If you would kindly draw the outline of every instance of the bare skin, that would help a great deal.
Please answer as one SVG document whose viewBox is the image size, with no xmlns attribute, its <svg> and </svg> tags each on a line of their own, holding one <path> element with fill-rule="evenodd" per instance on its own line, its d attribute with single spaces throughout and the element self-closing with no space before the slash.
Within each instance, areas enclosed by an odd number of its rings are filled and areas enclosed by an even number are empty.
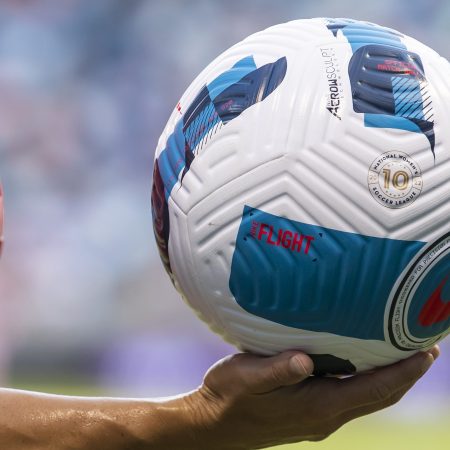
<svg viewBox="0 0 450 450">
<path fill-rule="evenodd" d="M 312 377 L 313 363 L 306 354 L 290 351 L 271 357 L 260 357 L 248 354 L 239 354 L 221 360 L 208 371 L 201 386 L 195 391 L 173 398 L 160 400 L 68 397 L 5 389 L 0 389 L 0 448 L 11 450 L 206 450 L 247 450 L 306 440 L 313 441 L 324 439 L 349 421 L 393 405 L 423 376 L 439 355 L 439 348 L 435 347 L 428 352 L 419 353 L 408 359 L 370 373 L 342 379 Z M 0 185 L 0 253 L 2 244 L 3 207 L 2 191 Z"/>
<path fill-rule="evenodd" d="M 439 355 L 439 348 L 435 347 L 428 352 L 419 353 L 406 360 L 370 373 L 344 379 L 310 377 L 314 365 L 306 354 L 291 351 L 272 357 L 260 357 L 248 354 L 241 354 L 226 358 L 212 367 L 206 375 L 203 384 L 195 391 L 175 398 L 158 400 L 67 397 L 4 389 L 0 389 L 0 447 L 10 450 L 87 450 L 97 449 L 120 450 L 212 450 L 257 449 L 279 444 L 308 440 L 313 441 L 324 439 L 350 420 L 378 411 L 394 404 L 422 377 Z"/>
</svg>

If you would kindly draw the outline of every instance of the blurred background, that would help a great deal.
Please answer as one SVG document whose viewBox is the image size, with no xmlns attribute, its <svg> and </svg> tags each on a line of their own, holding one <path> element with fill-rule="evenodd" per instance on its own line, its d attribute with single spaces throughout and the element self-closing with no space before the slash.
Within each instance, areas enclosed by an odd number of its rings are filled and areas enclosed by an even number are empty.
<svg viewBox="0 0 450 450">
<path fill-rule="evenodd" d="M 0 173 L 5 193 L 5 244 L 0 271 L 0 381 L 5 386 L 90 395 L 157 396 L 178 393 L 198 386 L 206 369 L 219 358 L 234 351 L 196 318 L 171 286 L 159 260 L 152 231 L 150 194 L 153 154 L 159 136 L 174 106 L 189 83 L 218 54 L 244 37 L 270 25 L 299 18 L 323 16 L 365 19 L 395 28 L 426 43 L 448 58 L 450 4 L 448 0 L 309 1 L 229 0 L 225 1 L 101 0 L 2 0 L 0 4 Z M 326 443 L 312 445 L 317 449 L 383 448 L 441 450 L 449 448 L 450 394 L 450 340 L 442 344 L 442 355 L 427 377 L 394 409 L 351 424 Z"/>
</svg>

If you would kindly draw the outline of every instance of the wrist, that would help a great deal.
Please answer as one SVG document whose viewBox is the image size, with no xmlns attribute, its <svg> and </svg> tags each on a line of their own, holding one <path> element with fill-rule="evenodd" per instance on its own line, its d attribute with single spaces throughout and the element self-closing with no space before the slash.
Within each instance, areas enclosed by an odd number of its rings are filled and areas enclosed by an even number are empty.
<svg viewBox="0 0 450 450">
<path fill-rule="evenodd" d="M 148 412 L 143 424 L 144 430 L 140 432 L 145 433 L 146 450 L 157 450 L 161 449 L 182 450 L 209 450 L 215 446 L 211 447 L 208 437 L 209 432 L 213 427 L 214 422 L 202 394 L 197 390 L 178 397 L 149 402 L 148 407 Z"/>
<path fill-rule="evenodd" d="M 237 430 L 227 429 L 226 422 L 227 401 L 211 391 L 204 385 L 196 390 L 179 397 L 166 401 L 158 405 L 158 417 L 160 434 L 157 441 L 162 447 L 154 447 L 175 450 L 241 450 L 248 447 L 243 447 L 239 438 L 236 434 Z"/>
<path fill-rule="evenodd" d="M 229 399 L 223 398 L 210 390 L 205 384 L 198 389 L 186 395 L 180 399 L 184 404 L 183 409 L 187 426 L 191 433 L 189 440 L 189 445 L 186 444 L 180 448 L 184 450 L 244 450 L 250 448 L 243 444 L 238 428 L 229 425 L 234 422 L 231 412 L 232 403 Z"/>
</svg>

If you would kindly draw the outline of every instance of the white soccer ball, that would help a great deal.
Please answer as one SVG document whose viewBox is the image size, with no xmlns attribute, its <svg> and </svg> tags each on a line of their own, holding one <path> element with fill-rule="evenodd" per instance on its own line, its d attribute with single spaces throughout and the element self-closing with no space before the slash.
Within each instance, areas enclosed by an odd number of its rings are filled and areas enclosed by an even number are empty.
<svg viewBox="0 0 450 450">
<path fill-rule="evenodd" d="M 365 370 L 402 359 L 443 339 L 450 331 L 450 63 L 428 47 L 398 32 L 374 24 L 344 19 L 311 19 L 280 24 L 246 38 L 219 56 L 191 84 L 174 110 L 159 141 L 155 157 L 152 203 L 155 233 L 161 256 L 176 288 L 204 321 L 239 349 L 269 355 L 288 349 L 301 349 L 313 357 L 317 373 L 348 373 Z"/>
</svg>

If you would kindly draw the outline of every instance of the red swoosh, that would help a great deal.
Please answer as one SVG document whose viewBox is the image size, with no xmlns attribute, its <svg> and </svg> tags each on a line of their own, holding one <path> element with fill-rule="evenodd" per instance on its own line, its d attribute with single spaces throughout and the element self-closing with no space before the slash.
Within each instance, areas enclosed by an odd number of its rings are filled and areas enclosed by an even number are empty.
<svg viewBox="0 0 450 450">
<path fill-rule="evenodd" d="M 445 321 L 450 317 L 450 300 L 443 300 L 441 297 L 442 291 L 450 275 L 447 275 L 442 281 L 436 289 L 431 295 L 423 307 L 420 313 L 419 318 L 419 323 L 423 326 L 430 326 L 437 323 Z"/>
</svg>

